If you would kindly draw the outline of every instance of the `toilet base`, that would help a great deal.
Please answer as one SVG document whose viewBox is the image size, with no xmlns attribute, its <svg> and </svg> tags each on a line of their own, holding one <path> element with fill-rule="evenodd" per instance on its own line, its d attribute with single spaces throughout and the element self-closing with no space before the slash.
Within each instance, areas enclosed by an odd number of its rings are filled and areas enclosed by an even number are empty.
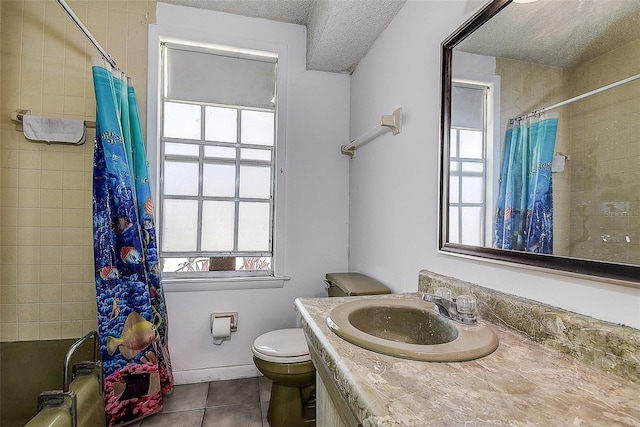
<svg viewBox="0 0 640 427">
<path fill-rule="evenodd" d="M 315 411 L 305 419 L 303 406 L 310 401 L 314 401 L 315 383 L 315 369 L 311 361 L 306 362 L 289 364 L 268 362 L 254 356 L 254 362 L 259 371 L 268 378 L 272 380 L 272 385 L 267 419 L 272 427 L 307 427 L 315 424 Z"/>
<path fill-rule="evenodd" d="M 272 427 L 308 427 L 315 426 L 315 399 L 311 402 L 310 399 L 315 389 L 313 385 L 301 389 L 299 388 L 283 386 L 276 383 L 272 383 L 271 395 L 267 415 L 267 420 Z M 312 403 L 312 407 L 304 404 Z M 308 410 L 314 410 L 310 415 Z M 307 416 L 305 419 L 305 412 L 307 412 Z"/>
</svg>

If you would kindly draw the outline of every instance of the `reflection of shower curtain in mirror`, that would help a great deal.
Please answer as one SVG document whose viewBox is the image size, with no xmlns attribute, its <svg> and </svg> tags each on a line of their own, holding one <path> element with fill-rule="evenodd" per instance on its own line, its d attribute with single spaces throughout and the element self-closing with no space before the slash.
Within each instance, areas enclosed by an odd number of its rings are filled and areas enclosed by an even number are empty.
<svg viewBox="0 0 640 427">
<path fill-rule="evenodd" d="M 529 119 L 516 122 L 508 128 L 506 134 L 495 222 L 494 248 L 507 249 L 548 254 L 553 254 L 553 207 L 551 167 L 558 123 L 558 119 Z"/>
<path fill-rule="evenodd" d="M 93 208 L 95 275 L 99 331 L 104 374 L 105 409 L 109 426 L 125 424 L 162 409 L 162 393 L 171 391 L 173 383 L 167 347 L 167 316 L 160 280 L 153 214 L 144 147 L 136 100 L 133 87 L 101 66 L 93 66 L 93 73 L 97 106 L 94 163 Z"/>
</svg>

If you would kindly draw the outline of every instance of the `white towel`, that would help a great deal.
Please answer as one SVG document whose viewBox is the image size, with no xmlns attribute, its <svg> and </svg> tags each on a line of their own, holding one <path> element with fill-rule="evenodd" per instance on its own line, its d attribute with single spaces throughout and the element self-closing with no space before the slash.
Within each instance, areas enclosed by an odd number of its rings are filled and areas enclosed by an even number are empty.
<svg viewBox="0 0 640 427">
<path fill-rule="evenodd" d="M 28 114 L 22 116 L 23 126 L 23 133 L 26 138 L 33 141 L 44 141 L 48 143 L 67 143 L 79 145 L 84 143 L 86 138 L 86 129 L 84 120 L 61 118 L 55 118 L 35 116 Z"/>
<path fill-rule="evenodd" d="M 567 158 L 565 155 L 561 154 L 555 154 L 553 158 L 551 167 L 551 171 L 554 172 L 563 172 L 565 168 L 565 165 Z"/>
</svg>

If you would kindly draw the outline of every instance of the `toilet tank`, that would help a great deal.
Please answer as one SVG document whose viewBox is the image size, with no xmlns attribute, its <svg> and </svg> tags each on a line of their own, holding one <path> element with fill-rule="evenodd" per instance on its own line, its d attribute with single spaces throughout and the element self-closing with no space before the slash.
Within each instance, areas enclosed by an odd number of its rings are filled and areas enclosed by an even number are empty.
<svg viewBox="0 0 640 427">
<path fill-rule="evenodd" d="M 379 281 L 363 274 L 348 272 L 346 273 L 326 273 L 326 281 L 328 284 L 327 292 L 329 297 L 352 296 L 372 295 L 387 294 L 391 293 L 390 289 Z"/>
</svg>

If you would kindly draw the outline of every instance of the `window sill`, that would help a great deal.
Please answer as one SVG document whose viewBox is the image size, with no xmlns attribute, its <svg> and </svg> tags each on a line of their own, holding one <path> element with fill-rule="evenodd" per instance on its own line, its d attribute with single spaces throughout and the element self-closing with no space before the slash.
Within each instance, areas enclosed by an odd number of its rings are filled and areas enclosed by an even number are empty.
<svg viewBox="0 0 640 427">
<path fill-rule="evenodd" d="M 289 276 L 266 277 L 241 277 L 219 278 L 183 278 L 171 278 L 162 280 L 162 285 L 165 293 L 180 292 L 190 292 L 213 291 L 275 288 L 283 288 L 286 281 L 290 280 Z"/>
</svg>

